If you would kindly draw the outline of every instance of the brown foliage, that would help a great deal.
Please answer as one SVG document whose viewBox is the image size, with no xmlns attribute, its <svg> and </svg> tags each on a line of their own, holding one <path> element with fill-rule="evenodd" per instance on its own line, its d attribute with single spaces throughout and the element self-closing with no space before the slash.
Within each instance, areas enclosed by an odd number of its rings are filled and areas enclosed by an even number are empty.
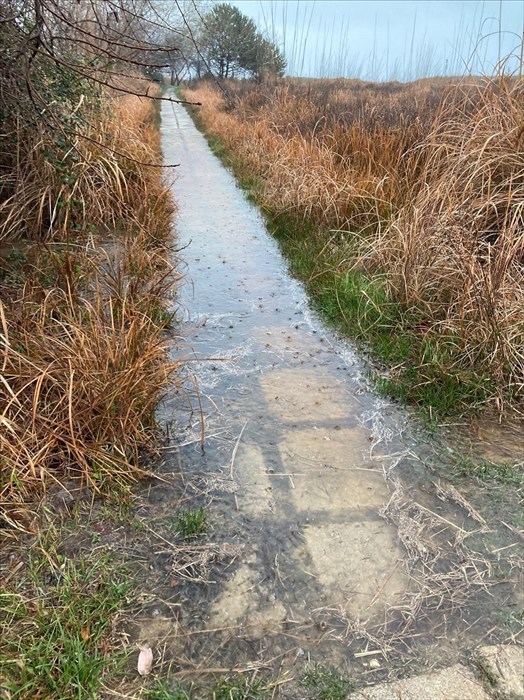
<svg viewBox="0 0 524 700">
<path fill-rule="evenodd" d="M 23 223 L 36 225 L 36 235 L 43 243 L 23 243 L 25 263 L 14 272 L 4 261 L 4 279 L 0 287 L 0 360 L 2 367 L 0 387 L 0 508 L 14 525 L 8 502 L 24 500 L 50 480 L 71 474 L 94 486 L 140 474 L 139 455 L 142 449 L 152 445 L 156 433 L 155 408 L 178 366 L 168 359 L 168 343 L 164 331 L 170 319 L 168 309 L 170 291 L 177 278 L 169 263 L 166 250 L 173 207 L 168 190 L 162 182 L 162 170 L 141 166 L 142 162 L 159 162 L 159 147 L 154 104 L 136 96 L 114 97 L 106 96 L 106 107 L 97 113 L 98 130 L 77 144 L 76 179 L 70 190 L 60 184 L 64 205 L 49 227 L 43 229 L 43 220 L 13 210 L 25 203 L 28 211 L 47 212 L 57 196 L 52 171 L 39 172 L 35 164 L 25 164 L 32 187 L 26 183 L 3 210 L 25 236 L 35 237 Z M 12 249 L 4 244 L 5 253 Z"/>
</svg>

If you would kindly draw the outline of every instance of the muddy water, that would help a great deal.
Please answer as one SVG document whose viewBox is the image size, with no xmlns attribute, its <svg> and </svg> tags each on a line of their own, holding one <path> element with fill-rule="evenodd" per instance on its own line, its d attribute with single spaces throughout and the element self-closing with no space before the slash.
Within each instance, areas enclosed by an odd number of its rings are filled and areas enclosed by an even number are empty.
<svg viewBox="0 0 524 700">
<path fill-rule="evenodd" d="M 159 632 L 176 669 L 283 667 L 297 670 L 307 659 L 335 664 L 367 680 L 408 664 L 451 662 L 480 640 L 499 640 L 511 634 L 498 620 L 514 613 L 517 570 L 522 554 L 517 532 L 492 522 L 433 470 L 443 450 L 416 436 L 408 415 L 375 394 L 365 380 L 367 368 L 350 344 L 336 338 L 308 308 L 303 288 L 290 278 L 275 242 L 269 237 L 261 217 L 212 153 L 182 106 L 164 104 L 162 118 L 163 149 L 167 164 L 180 163 L 172 190 L 179 205 L 177 229 L 188 280 L 180 292 L 180 356 L 190 359 L 187 392 L 167 397 L 161 419 L 176 423 L 176 435 L 166 449 L 166 469 L 188 473 L 210 518 L 211 532 L 199 544 L 190 567 L 183 569 L 173 560 L 165 582 L 164 599 L 181 601 L 176 615 L 144 623 L 139 635 L 145 639 Z M 199 441 L 202 427 L 206 428 L 204 445 Z"/>
</svg>

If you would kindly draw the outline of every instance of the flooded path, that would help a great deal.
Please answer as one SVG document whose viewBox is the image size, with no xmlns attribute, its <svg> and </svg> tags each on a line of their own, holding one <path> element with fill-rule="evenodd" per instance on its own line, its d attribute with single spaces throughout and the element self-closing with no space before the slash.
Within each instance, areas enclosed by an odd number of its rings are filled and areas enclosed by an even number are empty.
<svg viewBox="0 0 524 700">
<path fill-rule="evenodd" d="M 213 154 L 182 106 L 164 103 L 162 118 L 163 151 L 167 163 L 180 163 L 173 189 L 179 208 L 176 224 L 188 281 L 180 293 L 182 350 L 200 390 L 201 412 L 195 396 L 175 395 L 168 397 L 161 415 L 166 422 L 178 420 L 176 436 L 165 454 L 168 469 L 182 468 L 199 487 L 195 503 L 205 505 L 212 527 L 207 539 L 195 546 L 194 559 L 167 580 L 165 596 L 183 596 L 179 615 L 157 627 L 179 668 L 258 668 L 297 669 L 308 660 L 333 664 L 353 674 L 365 674 L 366 681 L 403 668 L 452 662 L 477 641 L 503 641 L 511 632 L 500 624 L 501 616 L 514 614 L 522 549 L 517 530 L 490 522 L 491 517 L 438 475 L 438 448 L 415 438 L 408 417 L 394 405 L 376 396 L 366 381 L 366 367 L 349 344 L 337 339 L 309 309 L 303 288 L 290 278 L 277 246 L 266 231 L 263 220 Z M 205 426 L 204 450 L 199 439 L 203 419 Z M 188 422 L 188 399 L 194 409 Z M 182 622 L 191 632 L 180 634 Z"/>
</svg>

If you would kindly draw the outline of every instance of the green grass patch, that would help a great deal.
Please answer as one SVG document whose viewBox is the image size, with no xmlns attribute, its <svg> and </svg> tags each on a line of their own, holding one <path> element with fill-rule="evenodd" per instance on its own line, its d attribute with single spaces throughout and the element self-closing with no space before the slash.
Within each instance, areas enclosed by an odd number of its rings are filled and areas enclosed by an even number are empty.
<svg viewBox="0 0 524 700">
<path fill-rule="evenodd" d="M 158 680 L 153 688 L 147 689 L 144 696 L 147 700 L 193 700 L 193 696 L 191 690 L 186 690 L 179 686 L 178 684 L 174 685 L 165 680 Z"/>
<path fill-rule="evenodd" d="M 452 467 L 455 474 L 460 477 L 475 478 L 476 480 L 485 484 L 493 484 L 493 483 L 520 488 L 524 488 L 524 468 L 520 465 L 514 465 L 505 462 L 501 463 L 497 463 L 486 459 L 474 460 L 467 457 L 460 456 L 455 458 Z"/>
<path fill-rule="evenodd" d="M 216 680 L 210 688 L 202 689 L 197 689 L 193 684 L 189 687 L 184 687 L 176 683 L 172 683 L 166 679 L 157 681 L 154 687 L 146 691 L 145 696 L 148 700 L 256 700 L 270 697 L 274 686 L 260 677 L 238 673 Z"/>
<path fill-rule="evenodd" d="M 236 674 L 217 681 L 211 691 L 210 697 L 214 700 L 255 700 L 259 698 L 266 698 L 270 696 L 272 688 L 263 678 L 249 678 L 243 674 Z"/>
<path fill-rule="evenodd" d="M 301 680 L 301 685 L 310 692 L 310 697 L 316 700 L 345 700 L 349 693 L 356 689 L 356 685 L 352 678 L 344 676 L 331 667 L 321 664 L 308 664 Z"/>
<path fill-rule="evenodd" d="M 6 245 L 6 250 L 0 253 L 0 281 L 10 285 L 23 284 L 25 277 L 23 270 L 28 261 L 27 254 L 25 249 L 26 243 L 17 241 L 16 245 L 21 246 L 16 248 L 14 243 L 8 251 Z"/>
<path fill-rule="evenodd" d="M 512 635 L 518 635 L 524 627 L 524 608 L 510 608 L 508 607 L 498 612 L 497 616 L 500 622 L 507 631 Z"/>
<path fill-rule="evenodd" d="M 79 700 L 97 698 L 102 683 L 108 681 L 124 661 L 123 653 L 114 653 L 110 639 L 115 614 L 124 606 L 130 586 L 125 574 L 105 557 L 89 558 L 82 561 L 70 560 L 50 549 L 38 546 L 32 550 L 24 576 L 18 577 L 14 585 L 0 589 L 0 686 L 11 700 L 33 700 L 40 697 L 49 700 Z"/>
<path fill-rule="evenodd" d="M 177 532 L 184 537 L 188 538 L 192 537 L 196 537 L 205 533 L 208 528 L 208 521 L 207 514 L 203 506 L 197 509 L 188 509 L 180 512 L 177 517 L 174 525 Z"/>
</svg>

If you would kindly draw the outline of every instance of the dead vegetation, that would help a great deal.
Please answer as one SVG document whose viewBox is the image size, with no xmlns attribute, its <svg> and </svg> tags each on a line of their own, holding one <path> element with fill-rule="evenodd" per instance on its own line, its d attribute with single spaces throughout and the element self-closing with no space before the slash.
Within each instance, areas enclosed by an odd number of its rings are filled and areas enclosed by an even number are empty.
<svg viewBox="0 0 524 700">
<path fill-rule="evenodd" d="M 519 644 L 523 631 L 522 624 L 517 620 L 519 606 L 512 601 L 512 592 L 521 586 L 524 561 L 517 531 L 509 545 L 494 549 L 489 538 L 494 532 L 473 507 L 453 486 L 449 487 L 457 507 L 453 515 L 444 517 L 437 511 L 414 501 L 397 480 L 391 480 L 392 492 L 390 500 L 380 514 L 395 526 L 407 555 L 402 565 L 408 574 L 408 585 L 401 601 L 385 608 L 383 614 L 355 620 L 344 608 L 320 608 L 316 613 L 326 632 L 326 637 L 331 637 L 348 646 L 356 659 L 372 655 L 384 664 L 390 676 L 395 659 L 402 659 L 402 668 L 418 663 L 423 645 L 435 643 L 430 664 L 446 663 L 450 653 L 446 645 L 457 633 L 457 623 L 462 627 L 461 635 L 475 635 L 475 640 L 484 640 L 495 633 L 503 644 Z M 515 610 L 515 619 L 510 626 L 503 620 L 501 611 L 493 612 L 493 600 L 506 598 L 508 609 Z M 444 643 L 439 656 L 436 647 L 438 642 Z M 442 498 L 444 493 L 437 486 Z"/>
<path fill-rule="evenodd" d="M 130 6 L 121 10 L 115 26 L 100 21 L 96 1 L 78 9 L 64 2 L 25 4 L 9 2 L 1 10 L 0 92 L 3 99 L 0 166 L 0 526 L 28 528 L 24 506 L 49 483 L 72 477 L 98 490 L 140 474 L 139 455 L 154 444 L 156 433 L 155 408 L 178 367 L 170 361 L 166 329 L 170 323 L 171 292 L 178 278 L 172 266 L 170 234 L 174 207 L 161 164 L 157 109 L 154 101 L 141 95 L 160 96 L 160 90 L 138 70 L 153 46 L 147 39 L 147 21 Z"/>
</svg>

